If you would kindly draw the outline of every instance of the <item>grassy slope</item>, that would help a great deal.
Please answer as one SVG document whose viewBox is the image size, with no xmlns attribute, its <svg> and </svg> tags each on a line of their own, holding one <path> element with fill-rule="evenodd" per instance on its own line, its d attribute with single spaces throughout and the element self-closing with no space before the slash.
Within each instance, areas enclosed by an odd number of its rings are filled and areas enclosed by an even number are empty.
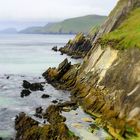
<svg viewBox="0 0 140 140">
<path fill-rule="evenodd" d="M 112 46 L 118 49 L 124 49 L 132 47 L 139 47 L 140 49 L 140 8 L 136 8 L 138 9 L 133 10 L 129 15 L 125 21 L 121 24 L 119 28 L 112 32 L 106 35 L 102 38 L 102 41 L 105 42 L 114 41 L 119 43 L 115 43 L 118 45 Z"/>
<path fill-rule="evenodd" d="M 26 29 L 23 31 L 21 32 L 28 33 L 75 33 L 82 32 L 87 33 L 90 29 L 90 28 L 97 26 L 98 26 L 107 18 L 104 16 L 93 15 L 89 15 L 87 16 L 75 18 L 70 19 L 62 21 L 63 22 L 54 23 L 47 25 L 43 27 L 35 27 Z"/>
</svg>

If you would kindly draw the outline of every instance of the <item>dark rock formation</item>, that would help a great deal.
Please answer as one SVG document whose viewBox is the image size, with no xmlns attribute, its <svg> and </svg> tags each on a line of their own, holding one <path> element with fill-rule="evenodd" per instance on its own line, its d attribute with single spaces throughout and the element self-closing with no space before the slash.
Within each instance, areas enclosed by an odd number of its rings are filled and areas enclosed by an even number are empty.
<svg viewBox="0 0 140 140">
<path fill-rule="evenodd" d="M 25 90 L 27 89 L 21 91 L 21 96 L 22 98 L 26 96 L 28 96 L 32 93 L 31 92 L 30 90 Z"/>
<path fill-rule="evenodd" d="M 56 52 L 58 51 L 57 46 L 55 46 L 51 49 Z"/>
<path fill-rule="evenodd" d="M 57 100 L 53 100 L 53 101 L 51 102 L 55 104 L 59 102 Z"/>
<path fill-rule="evenodd" d="M 20 113 L 19 116 L 16 117 L 15 124 L 15 128 L 17 132 L 16 135 L 16 139 L 14 140 L 57 140 L 78 140 L 79 138 L 74 135 L 68 128 L 64 123 L 65 119 L 66 118 L 62 116 L 58 113 L 60 112 L 58 108 L 55 106 L 50 106 L 46 111 L 44 116 L 45 116 L 50 123 L 51 124 L 46 124 L 42 126 L 40 126 L 38 122 L 34 120 L 30 117 L 26 116 L 26 114 L 24 113 Z M 40 113 L 40 108 L 39 111 L 38 113 Z"/>
<path fill-rule="evenodd" d="M 19 116 L 16 117 L 15 122 L 15 129 L 17 130 L 16 137 L 15 139 L 18 140 L 28 140 L 30 139 L 25 137 L 27 137 L 27 134 L 25 134 L 29 132 L 29 129 L 31 132 L 31 128 L 36 128 L 37 127 L 39 123 L 31 118 L 25 115 L 27 114 L 23 113 L 20 113 Z"/>
<path fill-rule="evenodd" d="M 67 59 L 66 59 L 60 64 L 59 64 L 58 68 L 49 68 L 45 73 L 44 71 L 43 75 L 45 78 L 45 80 L 46 78 L 48 82 L 51 83 L 54 81 L 58 80 L 59 79 L 70 69 L 71 65 L 70 61 L 69 63 Z"/>
<path fill-rule="evenodd" d="M 36 107 L 36 111 L 34 116 L 39 117 L 37 118 L 42 118 L 43 116 L 42 115 L 43 111 L 42 107 L 38 107 L 37 109 Z"/>
<path fill-rule="evenodd" d="M 26 89 L 30 89 L 31 91 L 35 91 L 39 90 L 43 91 L 44 89 L 43 90 L 43 85 L 40 83 L 31 83 L 25 80 L 23 82 L 23 87 Z"/>
<path fill-rule="evenodd" d="M 47 94 L 44 94 L 40 97 L 42 98 L 46 99 L 44 98 L 49 98 L 51 96 Z"/>
<path fill-rule="evenodd" d="M 61 115 L 60 114 L 60 108 L 56 105 L 50 105 L 46 110 L 44 114 L 43 115 L 44 118 L 47 119 L 48 122 L 52 124 L 54 124 L 64 122 L 66 121 L 66 118 Z"/>
<path fill-rule="evenodd" d="M 43 110 L 42 107 L 38 107 L 37 109 L 36 107 L 36 112 L 37 114 L 41 114 Z"/>
<path fill-rule="evenodd" d="M 62 54 L 66 54 L 72 56 L 72 58 L 73 58 L 77 59 L 82 58 L 88 53 L 92 46 L 90 39 L 88 36 L 84 36 L 84 34 L 80 33 L 79 34 L 78 33 L 74 39 L 69 41 L 65 46 L 59 49 L 59 50 Z"/>
</svg>

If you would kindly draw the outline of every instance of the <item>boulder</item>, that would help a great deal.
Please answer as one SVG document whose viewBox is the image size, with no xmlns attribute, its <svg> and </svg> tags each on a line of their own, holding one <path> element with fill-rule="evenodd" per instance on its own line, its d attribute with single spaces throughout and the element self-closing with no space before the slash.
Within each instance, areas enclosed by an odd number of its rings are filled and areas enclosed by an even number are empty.
<svg viewBox="0 0 140 140">
<path fill-rule="evenodd" d="M 32 91 L 25 89 L 21 91 L 21 96 L 22 98 L 26 96 L 28 96 L 32 93 L 30 92 Z"/>
<path fill-rule="evenodd" d="M 53 100 L 53 101 L 51 102 L 55 104 L 59 102 L 57 100 Z"/>
<path fill-rule="evenodd" d="M 47 94 L 44 94 L 40 97 L 44 99 L 46 98 L 49 98 L 51 96 Z"/>
<path fill-rule="evenodd" d="M 58 51 L 57 46 L 55 46 L 51 49 L 56 52 Z"/>
<path fill-rule="evenodd" d="M 28 89 L 32 91 L 36 91 L 39 90 L 43 91 L 44 89 L 43 90 L 43 85 L 40 83 L 31 83 L 25 80 L 23 80 L 23 88 Z"/>
<path fill-rule="evenodd" d="M 31 85 L 30 82 L 29 82 L 25 80 L 23 80 L 23 85 L 22 85 L 25 89 L 29 89 Z"/>
</svg>

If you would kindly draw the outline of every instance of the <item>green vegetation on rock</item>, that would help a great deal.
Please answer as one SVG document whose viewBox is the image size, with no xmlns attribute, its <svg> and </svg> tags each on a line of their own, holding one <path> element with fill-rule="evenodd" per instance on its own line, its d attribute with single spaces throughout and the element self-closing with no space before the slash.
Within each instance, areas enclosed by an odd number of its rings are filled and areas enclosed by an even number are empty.
<svg viewBox="0 0 140 140">
<path fill-rule="evenodd" d="M 140 8 L 136 8 L 138 9 L 134 9 L 128 16 L 125 21 L 121 24 L 119 28 L 118 28 L 112 32 L 111 32 L 108 34 L 104 35 L 102 39 L 101 38 L 101 43 L 108 44 L 115 48 L 120 49 L 124 49 L 132 47 L 139 47 L 140 49 Z"/>
</svg>

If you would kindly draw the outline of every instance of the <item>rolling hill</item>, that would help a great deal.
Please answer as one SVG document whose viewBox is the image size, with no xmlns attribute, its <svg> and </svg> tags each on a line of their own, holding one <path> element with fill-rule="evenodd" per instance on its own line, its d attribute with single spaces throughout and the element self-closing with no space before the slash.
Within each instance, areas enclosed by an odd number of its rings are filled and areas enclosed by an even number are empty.
<svg viewBox="0 0 140 140">
<path fill-rule="evenodd" d="M 88 33 L 88 31 L 92 28 L 100 25 L 106 18 L 106 16 L 94 15 L 90 15 L 86 16 L 80 17 L 68 19 L 61 22 L 54 23 L 50 23 L 46 25 L 43 27 L 37 26 L 39 27 L 30 27 L 25 29 L 21 31 L 20 32 L 20 33 L 35 34 L 74 34 L 79 32 Z"/>
</svg>

